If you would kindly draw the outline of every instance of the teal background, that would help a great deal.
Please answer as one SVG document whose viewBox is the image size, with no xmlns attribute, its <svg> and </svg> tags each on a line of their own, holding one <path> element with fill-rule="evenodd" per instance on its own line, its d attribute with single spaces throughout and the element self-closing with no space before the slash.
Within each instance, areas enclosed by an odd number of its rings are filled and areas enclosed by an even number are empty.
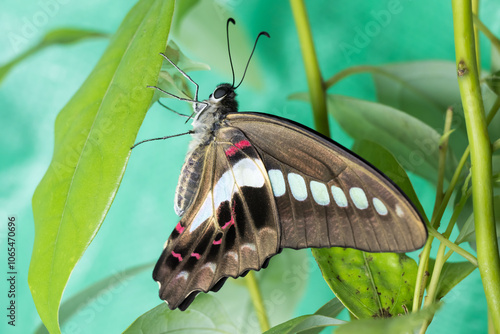
<svg viewBox="0 0 500 334">
<path fill-rule="evenodd" d="M 5 311 L 1 314 L 0 333 L 31 333 L 40 322 L 27 285 L 27 276 L 34 235 L 31 198 L 51 159 L 54 139 L 53 128 L 56 115 L 79 87 L 94 66 L 107 45 L 107 39 L 94 39 L 67 46 L 55 46 L 44 50 L 15 67 L 0 85 L 1 160 L 0 169 L 0 268 L 6 268 L 6 218 L 13 215 L 17 217 L 18 315 L 15 329 L 6 325 Z M 220 81 L 231 81 L 225 46 L 225 21 L 231 14 L 238 22 L 232 30 L 235 64 L 239 78 L 254 37 L 261 30 L 267 30 L 273 38 L 261 41 L 248 78 L 238 90 L 241 111 L 260 111 L 281 115 L 312 127 L 312 117 L 308 104 L 286 101 L 289 94 L 307 90 L 302 58 L 288 1 L 203 1 L 209 10 L 209 17 L 198 21 L 213 23 L 197 30 L 195 13 L 186 21 L 194 24 L 182 27 L 177 42 L 192 59 L 210 64 L 213 71 L 194 73 L 193 78 L 201 85 L 200 98 L 206 97 Z M 450 2 L 396 0 L 375 2 L 315 0 L 306 2 L 321 68 L 326 79 L 348 66 L 428 59 L 454 60 L 453 32 Z M 133 152 L 119 191 L 100 231 L 73 272 L 63 297 L 63 301 L 96 281 L 135 265 L 156 261 L 164 242 L 177 222 L 173 207 L 174 190 L 189 138 L 178 138 L 141 146 Z M 15 2 L 0 1 L 0 64 L 6 62 L 37 42 L 47 31 L 59 27 L 79 27 L 113 33 L 135 1 L 114 1 L 26 0 Z M 140 315 L 158 304 L 157 287 L 149 270 L 130 279 L 77 314 L 62 331 L 69 333 L 121 332 Z M 485 299 L 477 270 L 444 298 L 445 304 L 429 328 L 429 333 L 485 333 L 487 328 Z M 190 128 L 183 119 L 155 105 L 147 115 L 137 139 L 144 139 L 185 132 Z M 317 270 L 312 270 L 307 289 L 295 315 L 312 313 L 333 296 Z M 374 100 L 374 90 L 368 75 L 359 75 L 342 81 L 328 92 Z M 342 50 L 347 45 L 354 46 L 358 30 L 377 26 L 376 15 L 392 6 L 399 8 L 382 26 L 351 55 Z M 496 35 L 500 34 L 500 7 L 495 0 L 483 0 L 479 16 Z M 412 177 L 417 193 L 429 213 L 432 208 L 434 194 L 431 186 L 417 177 Z M 332 138 L 349 147 L 353 141 L 332 121 Z M 490 45 L 481 37 L 483 68 L 489 68 Z M 0 276 L 0 309 L 5 310 L 7 288 L 4 276 Z M 187 111 L 189 106 L 173 103 L 178 110 Z"/>
</svg>

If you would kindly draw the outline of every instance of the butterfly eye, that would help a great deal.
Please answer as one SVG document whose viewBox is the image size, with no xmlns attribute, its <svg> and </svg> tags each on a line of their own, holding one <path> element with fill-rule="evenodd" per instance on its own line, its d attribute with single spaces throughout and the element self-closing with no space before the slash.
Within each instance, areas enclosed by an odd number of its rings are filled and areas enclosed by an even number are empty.
<svg viewBox="0 0 500 334">
<path fill-rule="evenodd" d="M 227 87 L 219 87 L 214 91 L 213 96 L 214 98 L 218 100 L 224 97 L 228 94 L 229 91 Z"/>
</svg>

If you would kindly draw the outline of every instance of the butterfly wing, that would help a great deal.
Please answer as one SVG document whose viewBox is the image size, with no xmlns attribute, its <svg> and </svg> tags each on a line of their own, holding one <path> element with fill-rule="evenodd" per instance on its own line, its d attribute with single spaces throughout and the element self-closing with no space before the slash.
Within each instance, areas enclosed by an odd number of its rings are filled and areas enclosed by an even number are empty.
<svg viewBox="0 0 500 334">
<path fill-rule="evenodd" d="M 249 269 L 258 270 L 266 265 L 268 259 L 283 248 L 330 247 L 335 246 L 350 247 L 372 252 L 406 252 L 421 248 L 427 237 L 426 227 L 419 214 L 401 190 L 384 175 L 371 165 L 331 140 L 296 123 L 273 116 L 255 113 L 229 113 L 223 126 L 217 132 L 214 140 L 205 149 L 204 166 L 198 189 L 193 201 L 169 238 L 152 276 L 160 285 L 160 297 L 166 301 L 171 309 L 186 309 L 200 291 L 219 290 L 227 277 L 243 276 Z"/>
<path fill-rule="evenodd" d="M 299 124 L 274 116 L 257 113 L 231 113 L 226 118 L 227 124 L 242 131 L 261 156 L 272 184 L 281 227 L 280 246 L 292 248 L 343 246 L 373 252 L 406 252 L 415 250 L 423 246 L 428 235 L 425 224 L 418 212 L 403 192 L 382 173 L 362 159 L 333 141 Z"/>
<path fill-rule="evenodd" d="M 227 277 L 236 277 L 244 275 L 249 269 L 258 270 L 264 266 L 267 259 L 279 251 L 279 226 L 276 206 L 271 186 L 264 165 L 257 152 L 238 129 L 224 127 L 217 132 L 216 139 L 210 143 L 208 148 L 199 148 L 205 150 L 204 166 L 198 190 L 193 203 L 187 210 L 169 238 L 153 272 L 153 278 L 160 284 L 160 297 L 166 301 L 171 309 L 186 309 L 199 291 L 219 290 Z"/>
</svg>

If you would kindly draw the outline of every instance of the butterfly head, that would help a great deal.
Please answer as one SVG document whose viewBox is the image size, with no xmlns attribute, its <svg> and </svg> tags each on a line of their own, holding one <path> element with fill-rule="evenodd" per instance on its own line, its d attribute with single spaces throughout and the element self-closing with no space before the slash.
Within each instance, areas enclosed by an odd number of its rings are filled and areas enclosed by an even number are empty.
<svg viewBox="0 0 500 334">
<path fill-rule="evenodd" d="M 236 95 L 234 86 L 227 83 L 223 83 L 218 85 L 212 94 L 211 93 L 207 102 L 212 106 L 217 107 L 222 114 L 226 114 L 229 112 L 237 112 L 238 104 L 236 100 Z"/>
</svg>

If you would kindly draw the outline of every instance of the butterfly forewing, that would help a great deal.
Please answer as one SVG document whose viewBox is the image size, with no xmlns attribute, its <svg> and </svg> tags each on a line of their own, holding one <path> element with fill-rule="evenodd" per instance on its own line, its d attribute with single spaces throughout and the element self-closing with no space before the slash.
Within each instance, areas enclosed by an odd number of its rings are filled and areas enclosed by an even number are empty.
<svg viewBox="0 0 500 334">
<path fill-rule="evenodd" d="M 153 278 L 160 283 L 160 297 L 168 302 L 170 308 L 186 309 L 198 291 L 218 290 L 227 277 L 237 277 L 252 269 L 259 270 L 268 258 L 279 251 L 279 229 L 277 211 L 266 169 L 255 149 L 238 129 L 224 128 L 218 131 L 216 137 L 205 150 L 206 154 L 199 186 L 194 199 L 169 239 L 153 273 Z"/>
<path fill-rule="evenodd" d="M 281 228 L 280 247 L 300 248 L 341 246 L 355 248 L 372 252 L 407 252 L 420 248 L 425 242 L 427 235 L 425 226 L 419 214 L 401 190 L 376 169 L 369 164 L 332 141 L 295 123 L 269 115 L 253 113 L 231 113 L 226 117 L 227 125 L 241 130 L 256 149 L 263 160 L 271 181 L 277 206 Z"/>
</svg>

